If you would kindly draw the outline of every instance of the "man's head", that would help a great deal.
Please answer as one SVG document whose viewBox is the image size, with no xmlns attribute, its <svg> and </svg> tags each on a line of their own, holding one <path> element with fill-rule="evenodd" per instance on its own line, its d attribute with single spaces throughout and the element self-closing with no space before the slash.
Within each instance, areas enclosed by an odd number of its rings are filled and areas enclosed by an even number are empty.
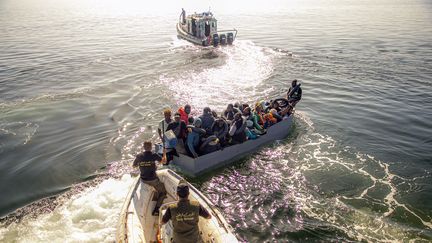
<svg viewBox="0 0 432 243">
<path fill-rule="evenodd" d="M 187 198 L 189 194 L 189 187 L 188 183 L 184 180 L 180 180 L 180 181 L 177 187 L 177 194 L 181 200 L 182 199 Z"/>
<path fill-rule="evenodd" d="M 180 114 L 181 113 L 176 112 L 174 116 L 174 117 L 175 122 L 180 122 L 181 117 Z"/>
<path fill-rule="evenodd" d="M 170 120 L 171 118 L 171 110 L 167 108 L 167 109 L 164 110 L 163 113 L 166 120 Z"/>
<path fill-rule="evenodd" d="M 191 106 L 188 104 L 187 103 L 184 107 L 184 111 L 187 112 L 185 113 L 189 115 L 191 111 Z"/>
<path fill-rule="evenodd" d="M 202 120 L 200 118 L 196 118 L 194 121 L 193 125 L 198 128 L 200 128 L 202 124 Z"/>
<path fill-rule="evenodd" d="M 295 78 L 292 82 L 292 87 L 295 87 L 297 85 L 297 81 Z"/>
<path fill-rule="evenodd" d="M 234 108 L 233 104 L 228 104 L 227 109 L 227 111 L 233 111 L 233 106 Z"/>
<path fill-rule="evenodd" d="M 150 141 L 146 141 L 143 143 L 144 151 L 151 151 L 152 149 L 152 143 Z"/>
<path fill-rule="evenodd" d="M 205 107 L 203 110 L 203 114 L 209 114 L 211 111 L 212 110 L 208 107 Z"/>
</svg>

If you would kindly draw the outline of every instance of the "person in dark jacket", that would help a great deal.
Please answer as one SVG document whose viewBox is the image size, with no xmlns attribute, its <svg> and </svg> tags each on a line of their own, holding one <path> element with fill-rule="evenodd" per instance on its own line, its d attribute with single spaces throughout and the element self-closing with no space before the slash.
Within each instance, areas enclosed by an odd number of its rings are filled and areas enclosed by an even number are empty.
<svg viewBox="0 0 432 243">
<path fill-rule="evenodd" d="M 211 110 L 209 107 L 205 107 L 203 110 L 203 114 L 199 117 L 201 119 L 202 123 L 202 127 L 205 131 L 206 129 L 206 133 L 208 136 L 211 135 L 211 128 L 215 119 L 212 114 Z"/>
<path fill-rule="evenodd" d="M 219 139 L 221 146 L 225 146 L 226 144 L 226 139 L 229 129 L 229 127 L 225 119 L 223 118 L 217 118 L 213 124 L 212 127 L 212 134 L 216 136 Z"/>
<path fill-rule="evenodd" d="M 241 112 L 238 109 L 233 106 L 233 104 L 228 104 L 227 108 L 226 109 L 223 113 L 223 117 L 225 117 L 227 121 L 231 121 L 234 120 L 234 115 L 239 112 Z"/>
<path fill-rule="evenodd" d="M 234 119 L 230 127 L 229 134 L 231 137 L 231 143 L 234 144 L 242 143 L 246 141 L 247 139 L 245 130 L 246 128 L 246 122 L 244 118 L 243 120 L 241 113 L 236 113 L 234 117 Z"/>
<path fill-rule="evenodd" d="M 293 80 L 291 86 L 288 91 L 287 94 L 287 99 L 290 105 L 293 107 L 301 100 L 302 94 L 301 84 L 297 84 L 297 79 Z"/>
<path fill-rule="evenodd" d="M 141 176 L 141 180 L 145 183 L 153 187 L 156 191 L 156 196 L 157 200 L 156 205 L 152 213 L 155 217 L 159 214 L 159 209 L 163 202 L 166 197 L 167 192 L 164 185 L 157 176 L 156 171 L 156 165 L 155 160 L 164 164 L 166 161 L 165 157 L 161 158 L 158 154 L 152 152 L 152 143 L 149 141 L 144 142 L 144 143 L 144 152 L 137 155 L 133 163 L 133 167 L 139 167 Z"/>
<path fill-rule="evenodd" d="M 211 219 L 211 214 L 203 207 L 196 201 L 188 199 L 189 193 L 189 186 L 187 182 L 181 179 L 177 187 L 177 193 L 179 200 L 169 205 L 169 206 L 162 218 L 162 225 L 167 223 L 170 219 L 172 221 L 173 229 L 173 242 L 178 243 L 194 243 L 199 242 L 199 230 L 198 225 L 200 216 L 207 219 Z"/>
<path fill-rule="evenodd" d="M 199 147 L 201 140 L 202 136 L 203 138 L 206 133 L 205 130 L 201 128 L 201 123 L 202 123 L 200 118 L 196 118 L 193 125 L 189 125 L 187 126 L 188 132 L 188 134 L 186 142 L 186 147 L 189 153 L 195 158 L 199 156 L 197 151 Z"/>
<path fill-rule="evenodd" d="M 212 135 L 206 138 L 205 138 L 200 147 L 200 153 L 203 155 L 214 152 L 218 150 L 220 150 L 221 146 L 219 140 L 215 135 Z"/>
</svg>

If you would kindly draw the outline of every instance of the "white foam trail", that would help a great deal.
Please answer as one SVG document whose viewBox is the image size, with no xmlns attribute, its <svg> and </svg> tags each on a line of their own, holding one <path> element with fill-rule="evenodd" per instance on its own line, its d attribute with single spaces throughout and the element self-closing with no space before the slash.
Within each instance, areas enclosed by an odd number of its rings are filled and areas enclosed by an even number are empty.
<svg viewBox="0 0 432 243">
<path fill-rule="evenodd" d="M 202 53 L 211 52 L 219 58 L 226 57 L 225 63 L 220 66 L 197 69 L 191 69 L 180 74 L 176 73 L 175 76 L 161 75 L 160 80 L 169 87 L 171 93 L 180 104 L 190 103 L 195 109 L 200 109 L 206 106 L 210 106 L 220 110 L 225 107 L 228 101 L 247 101 L 252 97 L 256 96 L 255 87 L 271 75 L 273 68 L 271 57 L 266 53 L 264 49 L 255 45 L 250 41 L 243 41 L 237 40 L 234 46 L 221 47 L 216 49 L 204 49 L 200 50 Z"/>
<path fill-rule="evenodd" d="M 52 212 L 48 214 L 41 215 L 36 218 L 26 218 L 18 224 L 14 223 L 5 228 L 0 228 L 0 241 L 3 242 L 114 242 L 117 223 L 120 211 L 127 193 L 133 181 L 131 175 L 125 175 L 120 179 L 108 179 L 104 181 L 96 187 L 88 189 L 82 193 L 74 196 Z"/>
</svg>

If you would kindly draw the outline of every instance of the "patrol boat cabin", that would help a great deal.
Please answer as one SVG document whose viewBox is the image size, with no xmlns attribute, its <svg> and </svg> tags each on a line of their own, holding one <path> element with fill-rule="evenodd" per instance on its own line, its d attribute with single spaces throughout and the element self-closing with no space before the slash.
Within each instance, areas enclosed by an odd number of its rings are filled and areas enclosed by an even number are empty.
<svg viewBox="0 0 432 243">
<path fill-rule="evenodd" d="M 177 24 L 177 32 L 179 37 L 186 40 L 198 45 L 207 46 L 213 45 L 215 47 L 219 45 L 231 45 L 234 41 L 236 37 L 237 33 L 237 29 L 227 30 L 217 30 L 217 20 L 210 11 L 197 14 L 187 15 L 184 9 L 182 9 L 182 13 L 180 14 L 179 21 Z"/>
</svg>

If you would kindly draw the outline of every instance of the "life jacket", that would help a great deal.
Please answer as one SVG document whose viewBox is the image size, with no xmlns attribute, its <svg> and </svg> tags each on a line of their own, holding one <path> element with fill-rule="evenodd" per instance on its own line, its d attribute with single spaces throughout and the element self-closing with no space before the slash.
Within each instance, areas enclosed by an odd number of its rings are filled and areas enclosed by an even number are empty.
<svg viewBox="0 0 432 243">
<path fill-rule="evenodd" d="M 180 119 L 185 122 L 186 125 L 188 125 L 188 118 L 189 118 L 187 113 L 185 111 L 183 107 L 180 107 L 178 110 L 178 111 L 180 114 Z"/>
<path fill-rule="evenodd" d="M 189 242 L 194 243 L 198 242 L 199 234 L 198 221 L 199 223 L 199 203 L 195 201 L 184 200 L 180 200 L 176 203 L 170 205 L 171 218 L 173 226 L 173 242 L 181 242 L 187 243 Z"/>
</svg>

